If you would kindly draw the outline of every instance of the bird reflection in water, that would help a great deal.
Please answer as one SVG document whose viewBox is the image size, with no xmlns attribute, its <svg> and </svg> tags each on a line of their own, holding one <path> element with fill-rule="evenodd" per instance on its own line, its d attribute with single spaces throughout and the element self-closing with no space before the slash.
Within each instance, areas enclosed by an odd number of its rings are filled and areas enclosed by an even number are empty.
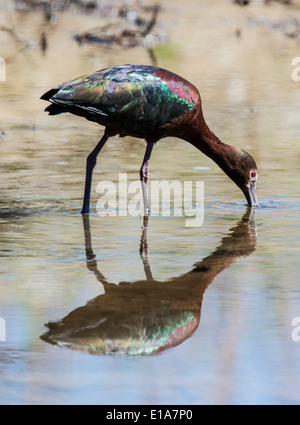
<svg viewBox="0 0 300 425">
<path fill-rule="evenodd" d="M 144 265 L 146 280 L 133 282 L 122 282 L 118 285 L 109 283 L 98 269 L 91 241 L 90 225 L 88 216 L 83 217 L 85 240 L 87 268 L 94 273 L 98 281 L 104 285 L 105 293 L 94 298 L 85 305 L 74 310 L 61 320 L 57 322 L 49 322 L 46 326 L 50 329 L 40 337 L 46 342 L 67 348 L 93 354 L 107 354 L 150 355 L 178 345 L 191 336 L 199 325 L 203 296 L 206 289 L 213 281 L 217 275 L 241 257 L 250 255 L 255 249 L 256 242 L 255 211 L 249 208 L 239 222 L 228 231 L 228 235 L 222 238 L 220 245 L 214 251 L 200 262 L 195 264 L 192 270 L 178 277 L 172 278 L 165 282 L 160 282 L 153 279 L 148 258 L 147 233 L 147 227 L 143 227 L 141 239 L 140 252 Z"/>
</svg>

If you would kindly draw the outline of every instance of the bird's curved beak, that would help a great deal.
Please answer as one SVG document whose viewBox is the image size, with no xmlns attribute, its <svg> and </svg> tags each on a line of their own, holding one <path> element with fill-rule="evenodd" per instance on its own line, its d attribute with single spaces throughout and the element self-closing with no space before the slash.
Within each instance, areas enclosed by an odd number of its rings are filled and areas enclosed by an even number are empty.
<svg viewBox="0 0 300 425">
<path fill-rule="evenodd" d="M 255 181 L 251 181 L 249 187 L 246 187 L 244 191 L 245 196 L 249 205 L 253 207 L 259 206 L 258 200 L 256 194 L 256 183 Z"/>
</svg>

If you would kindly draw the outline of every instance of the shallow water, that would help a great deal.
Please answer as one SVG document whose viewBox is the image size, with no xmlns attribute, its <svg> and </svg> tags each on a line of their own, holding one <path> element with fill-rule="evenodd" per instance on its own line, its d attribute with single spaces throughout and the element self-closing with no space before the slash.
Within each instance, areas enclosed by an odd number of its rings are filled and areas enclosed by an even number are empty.
<svg viewBox="0 0 300 425">
<path fill-rule="evenodd" d="M 150 178 L 154 180 L 204 181 L 205 195 L 204 223 L 198 227 L 186 227 L 186 217 L 150 217 L 146 240 L 139 217 L 99 217 L 96 210 L 98 182 L 106 180 L 118 182 L 119 172 L 127 173 L 129 182 L 137 180 L 145 145 L 141 140 L 112 138 L 101 153 L 94 177 L 91 218 L 83 220 L 80 214 L 86 157 L 101 136 L 103 129 L 80 118 L 69 116 L 49 117 L 42 111 L 46 105 L 38 97 L 56 83 L 118 63 L 151 63 L 147 52 L 142 48 L 124 50 L 78 46 L 68 38 L 71 30 L 82 22 L 84 29 L 95 26 L 95 18 L 66 14 L 49 32 L 49 48 L 43 57 L 38 49 L 24 50 L 7 62 L 7 82 L 1 82 L 0 126 L 1 174 L 0 223 L 0 316 L 6 323 L 6 341 L 0 341 L 0 404 L 255 404 L 300 404 L 300 343 L 293 319 L 300 316 L 299 262 L 300 244 L 299 144 L 300 138 L 299 107 L 299 83 L 291 79 L 291 59 L 299 55 L 299 45 L 277 31 L 246 25 L 247 14 L 263 13 L 271 21 L 284 14 L 276 5 L 268 9 L 244 9 L 220 2 L 202 2 L 201 8 L 195 0 L 187 11 L 178 1 L 163 11 L 169 19 L 159 21 L 160 28 L 168 33 L 170 43 L 156 49 L 158 65 L 173 70 L 193 82 L 202 94 L 204 111 L 208 124 L 222 140 L 247 150 L 257 161 L 259 170 L 258 195 L 260 207 L 249 212 L 240 192 L 213 162 L 179 139 L 167 139 L 157 143 L 151 159 Z M 18 30 L 30 39 L 37 40 L 44 22 L 38 13 L 31 17 L 10 13 L 10 17 Z M 7 50 L 17 51 L 17 45 L 6 38 L 0 56 L 7 57 Z M 236 37 L 235 30 L 242 27 L 242 36 Z"/>
</svg>

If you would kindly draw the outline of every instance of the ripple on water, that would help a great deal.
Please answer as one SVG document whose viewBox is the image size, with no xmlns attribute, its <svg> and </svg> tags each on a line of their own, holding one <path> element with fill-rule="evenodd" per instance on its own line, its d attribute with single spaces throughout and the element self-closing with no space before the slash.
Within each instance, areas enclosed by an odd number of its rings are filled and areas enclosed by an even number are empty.
<svg viewBox="0 0 300 425">
<path fill-rule="evenodd" d="M 259 205 L 259 209 L 263 209 L 270 208 L 278 210 L 283 210 L 287 209 L 297 211 L 300 209 L 300 197 L 275 197 L 277 198 L 273 200 L 262 201 Z"/>
<path fill-rule="evenodd" d="M 13 218 L 36 216 L 48 214 L 59 213 L 72 212 L 76 213 L 80 210 L 78 202 L 69 198 L 39 198 L 32 200 L 0 200 L 0 219 Z"/>
<path fill-rule="evenodd" d="M 263 200 L 259 201 L 259 206 L 254 208 L 255 210 L 260 211 L 266 209 L 280 210 L 299 211 L 300 209 L 300 197 L 276 197 L 276 199 L 270 200 Z M 219 210 L 224 211 L 224 210 L 233 211 L 243 211 L 247 209 L 247 205 L 243 202 L 226 202 L 218 200 L 210 201 L 205 203 L 205 209 Z"/>
</svg>

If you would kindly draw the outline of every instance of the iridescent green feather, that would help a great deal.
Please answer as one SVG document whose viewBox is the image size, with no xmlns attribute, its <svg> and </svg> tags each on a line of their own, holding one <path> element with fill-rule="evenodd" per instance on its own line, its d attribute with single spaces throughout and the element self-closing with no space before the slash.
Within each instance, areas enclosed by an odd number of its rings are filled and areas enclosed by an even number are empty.
<svg viewBox="0 0 300 425">
<path fill-rule="evenodd" d="M 69 82 L 57 87 L 57 93 L 49 100 L 54 103 L 69 108 L 72 112 L 100 122 L 105 118 L 105 125 L 110 123 L 122 131 L 146 135 L 152 131 L 193 109 L 194 103 L 170 90 L 169 82 L 153 73 L 153 67 L 139 66 L 119 66 L 96 72 L 89 76 L 85 76 Z M 172 87 L 177 83 L 172 80 Z M 180 80 L 177 84 L 183 84 Z"/>
</svg>

